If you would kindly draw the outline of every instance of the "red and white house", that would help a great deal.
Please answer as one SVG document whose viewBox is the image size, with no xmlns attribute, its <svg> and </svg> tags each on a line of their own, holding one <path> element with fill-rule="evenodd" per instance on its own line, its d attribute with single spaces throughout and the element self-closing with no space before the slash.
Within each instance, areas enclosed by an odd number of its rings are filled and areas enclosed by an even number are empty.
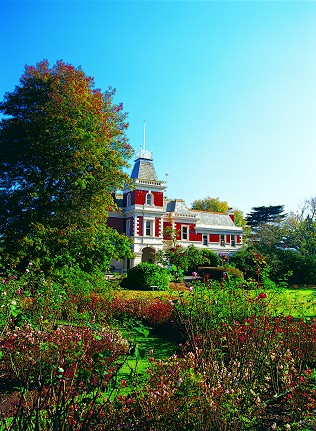
<svg viewBox="0 0 316 431">
<path fill-rule="evenodd" d="M 131 175 L 134 185 L 133 189 L 126 187 L 123 191 L 123 195 L 116 195 L 116 202 L 120 210 L 109 214 L 108 225 L 133 239 L 132 249 L 135 255 L 134 259 L 118 262 L 112 262 L 116 269 L 123 271 L 143 261 L 147 261 L 150 255 L 165 247 L 163 233 L 165 228 L 169 226 L 177 232 L 177 242 L 185 247 L 192 244 L 198 248 L 208 248 L 217 253 L 231 254 L 242 247 L 242 228 L 234 225 L 234 212 L 220 213 L 213 213 L 189 209 L 183 200 L 179 199 L 171 200 L 165 197 L 166 183 L 157 179 L 151 152 L 142 150 L 137 156 Z"/>
</svg>

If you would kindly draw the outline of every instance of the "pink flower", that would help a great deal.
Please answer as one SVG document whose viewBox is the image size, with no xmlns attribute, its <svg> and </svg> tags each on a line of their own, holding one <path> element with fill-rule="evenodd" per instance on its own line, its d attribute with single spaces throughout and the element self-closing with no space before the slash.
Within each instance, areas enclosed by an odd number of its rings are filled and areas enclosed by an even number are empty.
<svg viewBox="0 0 316 431">
<path fill-rule="evenodd" d="M 192 276 L 195 277 L 197 277 L 197 272 L 192 272 Z"/>
</svg>

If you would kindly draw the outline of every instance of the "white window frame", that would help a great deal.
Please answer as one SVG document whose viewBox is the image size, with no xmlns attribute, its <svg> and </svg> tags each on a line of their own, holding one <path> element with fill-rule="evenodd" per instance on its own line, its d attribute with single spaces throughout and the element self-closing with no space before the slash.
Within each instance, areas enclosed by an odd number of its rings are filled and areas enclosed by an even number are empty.
<svg viewBox="0 0 316 431">
<path fill-rule="evenodd" d="M 230 235 L 231 245 L 232 247 L 236 247 L 236 236 L 234 235 Z"/>
<path fill-rule="evenodd" d="M 127 196 L 126 202 L 126 206 L 129 207 L 131 206 L 131 193 L 128 193 Z"/>
<path fill-rule="evenodd" d="M 148 220 L 148 219 L 144 221 L 144 236 L 148 237 L 151 236 L 151 237 L 153 236 L 154 228 L 154 224 L 153 220 Z"/>
<path fill-rule="evenodd" d="M 189 226 L 185 225 L 182 225 L 181 228 L 181 240 L 186 241 L 190 240 L 189 239 Z"/>
<path fill-rule="evenodd" d="M 154 195 L 150 192 L 148 192 L 145 197 L 145 205 L 152 206 L 154 202 Z"/>
<path fill-rule="evenodd" d="M 207 246 L 208 244 L 208 234 L 202 234 L 202 244 Z"/>
<path fill-rule="evenodd" d="M 220 234 L 220 245 L 221 247 L 225 247 L 226 243 L 225 234 Z"/>
</svg>

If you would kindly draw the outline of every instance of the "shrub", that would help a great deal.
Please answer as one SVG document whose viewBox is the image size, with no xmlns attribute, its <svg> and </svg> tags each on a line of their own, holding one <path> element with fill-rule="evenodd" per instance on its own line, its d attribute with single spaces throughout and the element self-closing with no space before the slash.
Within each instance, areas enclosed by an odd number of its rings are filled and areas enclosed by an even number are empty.
<svg viewBox="0 0 316 431">
<path fill-rule="evenodd" d="M 188 259 L 188 273 L 190 274 L 194 271 L 196 271 L 199 266 L 210 266 L 214 267 L 220 265 L 221 261 L 219 257 L 216 253 L 211 250 L 203 248 L 204 249 L 199 249 L 192 245 L 190 245 L 186 251 Z"/>
<path fill-rule="evenodd" d="M 230 276 L 234 278 L 243 278 L 243 273 L 239 270 L 237 268 L 229 267 L 199 267 L 198 270 L 198 275 L 204 279 L 208 279 L 212 280 L 221 281 L 227 277 L 228 276 Z"/>
<path fill-rule="evenodd" d="M 119 296 L 114 296 L 112 301 L 109 305 L 109 309 L 111 313 L 112 318 L 119 320 L 124 320 L 130 318 L 134 319 L 152 327 L 156 327 L 170 324 L 174 315 L 174 306 L 172 301 L 164 300 L 157 298 L 150 299 L 142 297 L 134 298 L 126 298 Z"/>
<path fill-rule="evenodd" d="M 243 272 L 246 279 L 250 278 L 258 280 L 258 275 L 262 274 L 264 268 L 269 268 L 269 276 L 275 283 L 286 278 L 290 284 L 308 285 L 316 284 L 316 256 L 305 256 L 296 251 L 290 250 L 286 250 L 275 247 L 258 247 L 245 247 L 239 250 L 231 256 L 230 263 Z M 260 262 L 264 262 L 263 266 Z"/>
<path fill-rule="evenodd" d="M 168 275 L 166 270 L 158 265 L 145 262 L 143 262 L 138 265 L 128 270 L 127 277 L 123 279 L 121 284 L 123 288 L 134 290 L 152 290 L 153 286 L 158 290 L 165 290 L 169 285 L 169 280 Z"/>
<path fill-rule="evenodd" d="M 52 328 L 44 329 L 36 329 L 29 325 L 17 327 L 12 330 L 6 329 L 0 339 L 2 376 L 9 380 L 21 383 L 30 382 L 36 382 L 39 378 L 45 382 L 61 372 L 63 375 L 72 376 L 76 375 L 80 381 L 89 379 L 89 382 L 98 377 L 96 373 L 103 369 L 109 374 L 116 371 L 112 368 L 119 356 L 127 353 L 129 346 L 127 340 L 123 339 L 119 332 L 104 328 L 98 330 L 87 327 L 60 326 L 56 329 Z M 109 376 L 103 375 L 105 379 Z"/>
</svg>

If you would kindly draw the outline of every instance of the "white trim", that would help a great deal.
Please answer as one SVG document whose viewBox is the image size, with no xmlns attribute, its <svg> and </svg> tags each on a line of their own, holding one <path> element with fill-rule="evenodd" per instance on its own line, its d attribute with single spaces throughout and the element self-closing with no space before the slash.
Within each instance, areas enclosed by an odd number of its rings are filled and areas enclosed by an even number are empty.
<svg viewBox="0 0 316 431">
<path fill-rule="evenodd" d="M 185 225 L 181 225 L 181 241 L 189 241 L 189 227 L 191 226 Z M 184 228 L 186 231 L 185 235 L 183 235 L 184 233 Z M 184 237 L 185 236 L 187 237 Z"/>
</svg>

